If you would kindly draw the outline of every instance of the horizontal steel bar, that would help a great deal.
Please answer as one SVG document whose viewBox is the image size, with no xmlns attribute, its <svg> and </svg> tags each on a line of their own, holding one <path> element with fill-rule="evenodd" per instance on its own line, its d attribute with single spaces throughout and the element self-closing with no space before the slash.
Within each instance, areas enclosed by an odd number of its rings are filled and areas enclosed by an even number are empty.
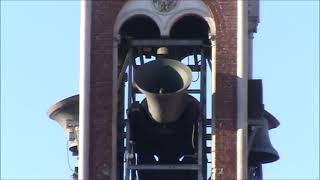
<svg viewBox="0 0 320 180">
<path fill-rule="evenodd" d="M 199 94 L 200 92 L 200 90 L 198 89 L 188 89 L 187 92 L 191 94 Z M 142 94 L 138 89 L 134 89 L 134 92 L 137 94 Z"/>
<path fill-rule="evenodd" d="M 193 89 L 191 89 L 187 91 L 189 92 L 187 93 L 196 93 L 200 90 Z M 211 119 L 207 119 L 206 122 L 207 127 L 211 127 Z M 142 93 L 139 91 L 137 92 L 135 93 Z M 126 122 L 128 119 L 125 119 Z M 124 133 L 126 132 L 124 131 L 123 131 Z"/>
<path fill-rule="evenodd" d="M 212 135 L 210 134 L 206 134 L 205 137 L 206 140 L 212 140 Z"/>
<path fill-rule="evenodd" d="M 206 119 L 206 125 L 210 127 L 211 127 L 212 124 L 211 119 Z"/>
<path fill-rule="evenodd" d="M 193 94 L 201 93 L 200 92 L 200 90 L 198 89 L 188 89 L 187 92 Z"/>
<path fill-rule="evenodd" d="M 196 164 L 168 164 L 166 165 L 128 165 L 127 167 L 128 169 L 141 170 L 198 170 L 199 168 L 200 167 Z"/>
<path fill-rule="evenodd" d="M 148 47 L 152 46 L 156 47 L 165 46 L 201 46 L 203 45 L 203 41 L 202 40 L 186 39 L 181 40 L 175 39 L 147 39 L 145 40 L 131 40 L 131 46 L 141 47 L 144 46 L 148 46 Z"/>
</svg>

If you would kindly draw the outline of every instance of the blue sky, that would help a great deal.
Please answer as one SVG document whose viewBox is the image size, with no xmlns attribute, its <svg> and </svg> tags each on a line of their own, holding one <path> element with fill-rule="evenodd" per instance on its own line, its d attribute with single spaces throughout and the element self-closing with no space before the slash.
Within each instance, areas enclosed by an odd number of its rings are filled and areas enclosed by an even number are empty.
<svg viewBox="0 0 320 180">
<path fill-rule="evenodd" d="M 67 139 L 59 125 L 48 118 L 46 114 L 47 109 L 56 102 L 60 100 L 78 93 L 79 80 L 79 37 L 80 3 L 76 1 L 1 1 L 1 179 L 70 179 L 71 171 L 69 170 L 66 146 Z M 261 1 L 261 22 L 254 40 L 254 77 L 263 79 L 265 107 L 281 121 L 281 125 L 276 129 L 270 131 L 271 141 L 280 154 L 280 160 L 274 163 L 264 165 L 264 179 L 319 179 L 319 1 Z M 71 166 L 75 164 L 75 159 L 69 155 Z"/>
</svg>

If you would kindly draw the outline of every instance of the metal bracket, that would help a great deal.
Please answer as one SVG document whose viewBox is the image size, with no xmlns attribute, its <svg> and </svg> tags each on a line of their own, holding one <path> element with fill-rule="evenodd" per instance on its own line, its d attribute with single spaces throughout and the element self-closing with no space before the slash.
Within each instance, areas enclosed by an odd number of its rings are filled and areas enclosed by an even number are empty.
<svg viewBox="0 0 320 180">
<path fill-rule="evenodd" d="M 133 47 L 156 47 L 167 46 L 165 47 L 174 46 L 203 46 L 203 41 L 201 40 L 195 40 L 187 39 L 189 40 L 182 39 L 184 40 L 172 39 L 149 39 L 145 40 L 132 40 L 130 41 L 130 45 Z"/>
<path fill-rule="evenodd" d="M 122 66 L 121 70 L 119 74 L 118 83 L 118 88 L 119 88 L 123 80 L 124 75 L 127 68 L 129 64 L 131 59 L 132 59 L 133 55 L 133 50 L 134 49 L 130 48 L 127 54 L 124 62 Z"/>
</svg>

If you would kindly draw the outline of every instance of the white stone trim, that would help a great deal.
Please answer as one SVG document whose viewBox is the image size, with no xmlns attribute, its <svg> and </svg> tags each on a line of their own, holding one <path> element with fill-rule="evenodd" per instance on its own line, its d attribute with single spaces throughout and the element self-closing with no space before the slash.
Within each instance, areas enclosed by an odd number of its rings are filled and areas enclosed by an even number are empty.
<svg viewBox="0 0 320 180">
<path fill-rule="evenodd" d="M 118 14 L 114 28 L 114 34 L 118 34 L 121 27 L 126 21 L 133 17 L 138 16 L 145 16 L 150 18 L 157 24 L 160 31 L 161 36 L 169 36 L 170 31 L 175 22 L 176 22 L 181 18 L 187 15 L 197 15 L 203 18 L 208 23 L 211 33 L 217 32 L 216 31 L 215 23 L 213 15 L 211 11 L 205 3 L 201 0 L 180 0 L 176 8 L 171 11 L 167 13 L 160 13 L 156 11 L 152 4 L 152 1 L 148 0 L 149 1 L 141 0 L 129 0 L 123 7 Z"/>
</svg>

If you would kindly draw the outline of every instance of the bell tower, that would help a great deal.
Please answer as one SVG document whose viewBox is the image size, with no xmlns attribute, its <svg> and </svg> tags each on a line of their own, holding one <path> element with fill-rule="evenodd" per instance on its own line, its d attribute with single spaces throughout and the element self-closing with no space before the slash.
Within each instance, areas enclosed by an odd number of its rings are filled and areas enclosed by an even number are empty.
<svg viewBox="0 0 320 180">
<path fill-rule="evenodd" d="M 70 99 L 63 100 L 61 106 L 55 105 L 49 113 L 50 117 L 56 120 L 69 132 L 68 122 L 72 122 L 75 127 L 77 147 L 72 149 L 79 158 L 77 179 L 110 179 L 114 180 L 131 179 L 188 179 L 192 180 L 221 179 L 247 179 L 254 176 L 261 177 L 261 163 L 276 161 L 280 157 L 272 147 L 268 135 L 268 130 L 279 125 L 277 120 L 269 113 L 265 111 L 262 102 L 262 88 L 261 81 L 250 82 L 251 62 L 250 57 L 252 20 L 250 13 L 251 1 L 195 0 L 116 0 L 95 1 L 81 1 L 80 94 Z M 259 22 L 253 18 L 253 30 Z M 265 139 L 262 144 L 252 137 Z M 250 154 L 251 146 L 254 151 Z"/>
<path fill-rule="evenodd" d="M 128 79 L 129 73 L 125 74 L 126 57 L 137 57 L 137 51 L 143 51 L 153 46 L 149 53 L 153 54 L 157 46 L 175 47 L 168 50 L 173 54 L 170 58 L 181 59 L 193 53 L 190 49 L 199 51 L 195 54 L 201 54 L 201 47 L 205 47 L 202 53 L 211 64 L 212 91 L 208 93 L 212 99 L 212 105 L 208 106 L 212 108 L 212 124 L 211 143 L 210 147 L 212 167 L 212 179 L 234 179 L 246 176 L 246 154 L 236 149 L 245 149 L 246 139 L 246 108 L 238 108 L 240 99 L 242 107 L 246 106 L 245 98 L 237 98 L 239 93 L 246 95 L 246 77 L 243 71 L 244 77 L 238 77 L 240 71 L 245 70 L 245 51 L 237 48 L 246 48 L 244 42 L 240 42 L 239 37 L 244 41 L 247 37 L 246 33 L 239 34 L 240 30 L 247 31 L 247 25 L 245 20 L 241 21 L 239 15 L 246 17 L 246 13 L 241 11 L 245 11 L 247 4 L 235 1 L 226 2 L 221 0 L 204 1 L 200 0 L 189 1 L 185 0 L 155 0 L 151 1 L 129 0 L 127 1 L 89 1 L 83 2 L 84 9 L 83 14 L 85 32 L 84 39 L 83 69 L 85 81 L 82 85 L 83 90 L 80 94 L 80 127 L 82 117 L 84 123 L 82 133 L 86 134 L 82 143 L 80 137 L 80 155 L 81 150 L 85 151 L 79 162 L 79 170 L 80 176 L 96 179 L 104 178 L 119 179 L 123 173 L 123 156 L 121 150 L 121 125 L 126 109 L 123 108 L 125 88 L 121 86 L 123 79 Z M 239 136 L 243 141 L 237 141 Z M 129 51 L 134 46 L 135 50 Z M 169 40 L 181 40 L 175 42 Z M 155 42 L 147 41 L 151 39 Z M 135 47 L 133 43 L 138 43 Z M 147 55 L 145 51 L 142 55 Z M 239 53 L 241 50 L 244 54 Z"/>
</svg>

